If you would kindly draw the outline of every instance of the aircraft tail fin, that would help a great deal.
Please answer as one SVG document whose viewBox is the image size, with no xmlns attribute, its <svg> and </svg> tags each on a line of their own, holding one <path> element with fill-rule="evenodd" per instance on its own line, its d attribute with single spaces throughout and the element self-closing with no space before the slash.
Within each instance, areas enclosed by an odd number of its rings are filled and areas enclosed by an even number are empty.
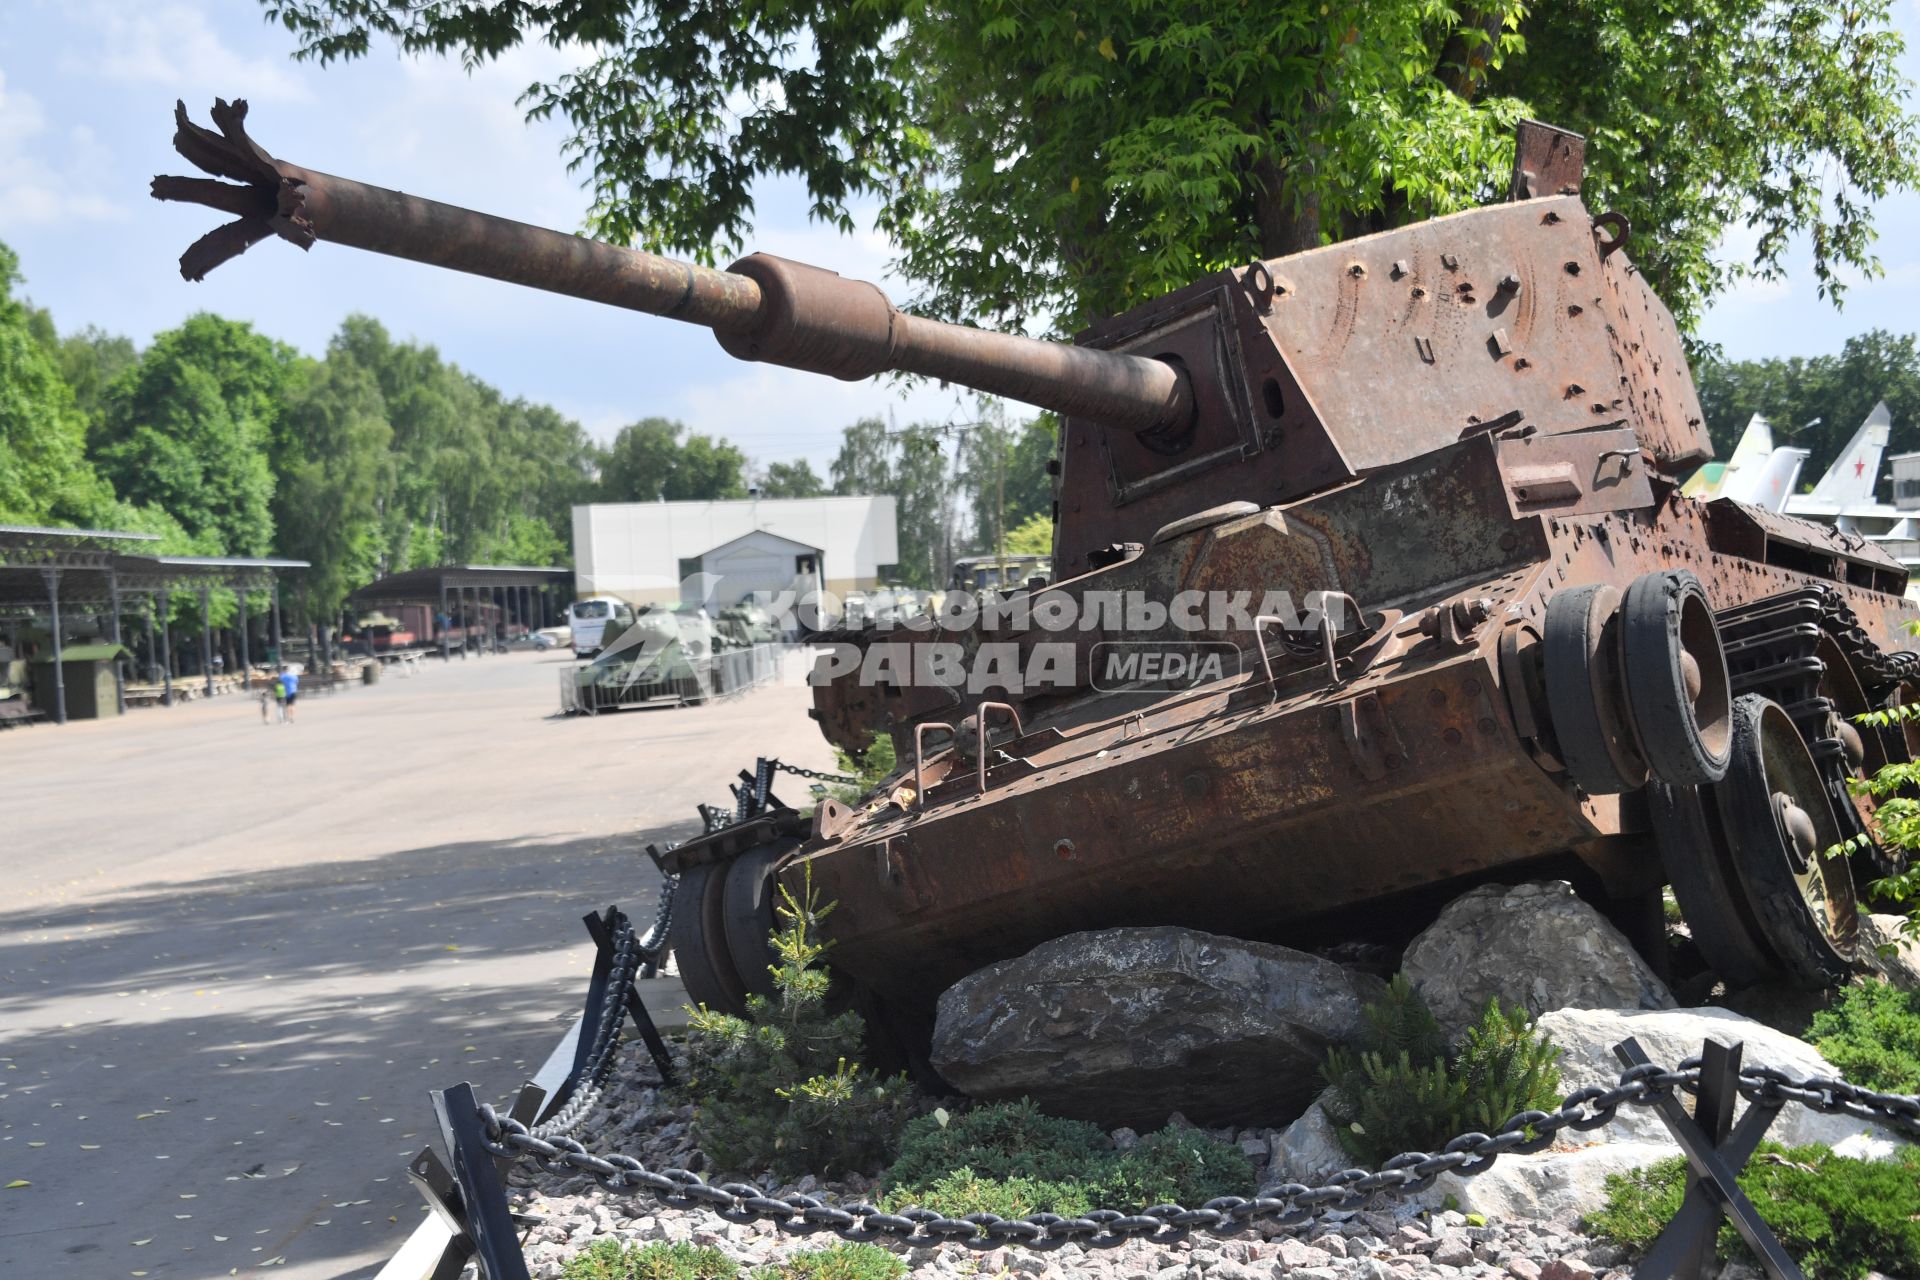
<svg viewBox="0 0 1920 1280">
<path fill-rule="evenodd" d="M 1817 484 L 1809 498 L 1810 503 L 1834 506 L 1839 509 L 1872 504 L 1881 461 L 1890 436 L 1890 413 L 1885 401 L 1877 403 L 1861 426 Z"/>
<path fill-rule="evenodd" d="M 1773 449 L 1762 464 L 1745 467 L 1738 475 L 1729 476 L 1719 495 L 1777 512 L 1784 511 L 1788 499 L 1794 492 L 1802 468 L 1809 455 L 1809 450 L 1788 446 Z"/>
</svg>

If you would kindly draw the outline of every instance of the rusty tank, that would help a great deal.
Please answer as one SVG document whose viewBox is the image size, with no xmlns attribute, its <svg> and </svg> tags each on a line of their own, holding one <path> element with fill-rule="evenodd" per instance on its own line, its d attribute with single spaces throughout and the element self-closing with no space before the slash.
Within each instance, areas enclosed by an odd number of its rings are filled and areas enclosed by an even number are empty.
<svg viewBox="0 0 1920 1280">
<path fill-rule="evenodd" d="M 760 253 L 717 271 L 455 208 L 274 160 L 246 135 L 244 103 L 216 104 L 211 131 L 178 114 L 177 150 L 215 179 L 158 177 L 153 194 L 236 214 L 181 258 L 191 279 L 267 237 L 345 244 L 708 326 L 730 354 L 850 379 L 906 370 L 1058 411 L 1052 574 L 979 615 L 831 632 L 812 711 L 828 740 L 856 752 L 889 734 L 902 766 L 872 796 L 802 812 L 772 798 L 772 774 L 742 775 L 738 809 L 657 858 L 675 875 L 672 940 L 689 994 L 722 1009 L 766 988 L 773 892 L 805 881 L 838 905 L 827 924 L 835 973 L 909 1057 L 927 1041 L 936 996 L 963 975 L 1073 930 L 1173 924 L 1312 949 L 1355 937 L 1403 941 L 1453 895 L 1478 882 L 1564 875 L 1663 964 L 1662 889 L 1669 884 L 1692 932 L 1696 973 L 1737 986 L 1779 976 L 1812 986 L 1842 980 L 1856 961 L 1862 886 L 1901 866 L 1848 782 L 1920 747 L 1910 730 L 1861 728 L 1852 717 L 1920 697 L 1920 656 L 1903 649 L 1916 612 L 1901 565 L 1854 535 L 1727 500 L 1695 501 L 1678 484 L 1711 450 L 1676 325 L 1630 259 L 1627 221 L 1582 204 L 1583 139 L 1537 122 L 1521 125 L 1509 198 L 1496 204 L 1208 276 L 1057 344 L 935 322 L 896 310 L 875 286 Z M 933 671 L 936 645 L 1051 659 L 1015 689 Z M 1220 659 L 1197 680 L 1157 683 L 1113 656 L 1126 645 Z"/>
</svg>

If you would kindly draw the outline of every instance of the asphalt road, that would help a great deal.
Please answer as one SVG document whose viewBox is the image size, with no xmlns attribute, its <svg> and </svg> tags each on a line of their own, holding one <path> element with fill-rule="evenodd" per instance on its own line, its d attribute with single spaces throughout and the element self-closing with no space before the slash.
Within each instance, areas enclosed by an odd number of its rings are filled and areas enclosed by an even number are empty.
<svg viewBox="0 0 1920 1280">
<path fill-rule="evenodd" d="M 660 881 L 640 848 L 695 832 L 694 803 L 727 801 L 726 780 L 762 753 L 810 767 L 832 767 L 832 755 L 805 714 L 807 690 L 788 683 L 710 706 L 564 720 L 554 715 L 560 657 L 527 652 L 427 667 L 416 676 L 302 701 L 293 725 L 262 725 L 256 705 L 233 696 L 101 722 L 0 732 L 0 1276 L 32 1278 L 271 1276 L 284 1279 L 371 1275 L 423 1215 L 403 1165 L 434 1133 L 427 1089 L 470 1079 L 484 1097 L 506 1098 L 540 1064 L 577 1013 L 592 958 L 579 917 L 611 902 L 647 919 Z"/>
</svg>

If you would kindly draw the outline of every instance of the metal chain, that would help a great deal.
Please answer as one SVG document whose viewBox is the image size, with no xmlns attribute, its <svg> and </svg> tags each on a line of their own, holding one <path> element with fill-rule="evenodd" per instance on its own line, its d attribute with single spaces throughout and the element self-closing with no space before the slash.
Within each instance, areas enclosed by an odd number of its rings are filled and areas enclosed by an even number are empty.
<svg viewBox="0 0 1920 1280">
<path fill-rule="evenodd" d="M 1391 1158 L 1377 1170 L 1347 1169 L 1315 1188 L 1289 1182 L 1254 1197 L 1222 1196 L 1193 1209 L 1166 1203 L 1131 1213 L 1101 1208 L 1073 1218 L 1044 1212 L 1013 1219 L 982 1212 L 955 1219 L 915 1206 L 892 1214 L 866 1202 L 840 1207 L 803 1194 L 775 1198 L 746 1182 L 712 1184 L 683 1168 L 654 1171 L 629 1154 L 594 1155 L 572 1136 L 545 1136 L 483 1104 L 479 1109 L 489 1151 L 510 1161 L 533 1160 L 549 1173 L 584 1173 L 613 1193 L 645 1192 L 669 1208 L 709 1207 L 731 1222 L 769 1221 L 788 1234 L 809 1235 L 828 1230 L 850 1242 L 889 1237 L 915 1246 L 955 1242 L 980 1251 L 1008 1245 L 1046 1251 L 1074 1241 L 1088 1248 L 1110 1248 L 1140 1237 L 1163 1245 L 1184 1239 L 1195 1229 L 1217 1236 L 1239 1235 L 1258 1222 L 1297 1226 L 1328 1210 L 1358 1210 L 1377 1193 L 1404 1194 L 1424 1189 L 1446 1171 L 1467 1177 L 1487 1169 L 1500 1154 L 1544 1151 L 1562 1130 L 1590 1131 L 1611 1121 L 1622 1105 L 1649 1105 L 1667 1098 L 1675 1088 L 1697 1091 L 1701 1064 L 1693 1057 L 1673 1071 L 1648 1064 L 1627 1069 L 1612 1088 L 1589 1087 L 1570 1094 L 1555 1111 L 1526 1111 L 1510 1119 L 1497 1134 L 1470 1132 L 1452 1139 L 1439 1153 L 1409 1152 Z M 1835 1080 L 1798 1081 L 1757 1067 L 1742 1073 L 1742 1092 L 1750 1096 L 1804 1101 L 1823 1110 L 1886 1115 L 1920 1131 L 1920 1099 L 1875 1094 Z"/>
<path fill-rule="evenodd" d="M 654 919 L 645 936 L 637 944 L 641 961 L 651 963 L 656 962 L 665 948 L 671 921 L 674 897 L 679 881 L 679 875 L 675 874 L 664 877 Z"/>
<path fill-rule="evenodd" d="M 544 1122 L 526 1132 L 545 1140 L 567 1140 L 598 1104 L 616 1059 L 620 1028 L 624 1020 L 627 1000 L 643 957 L 640 941 L 623 915 L 618 921 L 614 952 L 594 1043 L 583 1070 L 575 1077 L 573 1089 L 565 1103 Z"/>
<path fill-rule="evenodd" d="M 858 777 L 828 773 L 796 766 L 775 759 L 770 762 L 774 769 L 805 779 L 840 784 L 856 784 L 861 781 Z"/>
</svg>

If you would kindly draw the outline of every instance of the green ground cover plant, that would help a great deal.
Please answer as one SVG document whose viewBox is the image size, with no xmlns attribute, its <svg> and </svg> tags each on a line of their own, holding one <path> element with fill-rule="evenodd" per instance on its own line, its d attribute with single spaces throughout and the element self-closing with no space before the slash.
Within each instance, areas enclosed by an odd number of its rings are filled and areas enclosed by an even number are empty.
<svg viewBox="0 0 1920 1280">
<path fill-rule="evenodd" d="M 1881 980 L 1843 988 L 1832 1007 L 1814 1014 L 1808 1038 L 1846 1079 L 1874 1090 L 1907 1094 L 1920 1092 L 1920 992 L 1902 991 Z"/>
<path fill-rule="evenodd" d="M 1763 1143 L 1738 1181 L 1810 1280 L 1862 1280 L 1871 1270 L 1894 1276 L 1920 1275 L 1920 1150 L 1904 1147 L 1892 1161 L 1865 1161 L 1839 1157 L 1821 1145 L 1788 1149 L 1776 1143 Z M 1585 1228 L 1639 1253 L 1647 1249 L 1681 1205 L 1686 1179 L 1685 1160 L 1678 1156 L 1630 1173 L 1608 1176 L 1606 1207 L 1585 1219 Z M 1723 1224 L 1717 1245 L 1722 1260 L 1747 1257 L 1746 1247 L 1730 1225 Z"/>
<path fill-rule="evenodd" d="M 983 1105 L 952 1115 L 942 1111 L 916 1118 L 907 1127 L 898 1158 L 882 1176 L 884 1205 L 892 1210 L 915 1204 L 954 1216 L 985 1211 L 1013 1217 L 1041 1211 L 1075 1215 L 1094 1207 L 1139 1208 L 1167 1201 L 1193 1205 L 1223 1194 L 1246 1194 L 1252 1187 L 1253 1167 L 1244 1153 L 1197 1130 L 1170 1128 L 1144 1136 L 1131 1148 L 1119 1151 L 1096 1124 L 1046 1115 L 1030 1099 Z"/>
<path fill-rule="evenodd" d="M 624 1244 L 612 1239 L 603 1239 L 568 1260 L 562 1272 L 563 1280 L 735 1280 L 739 1272 L 738 1264 L 717 1248 L 659 1241 L 642 1245 Z"/>
<path fill-rule="evenodd" d="M 752 1280 L 899 1280 L 907 1274 L 908 1268 L 900 1258 L 873 1244 L 844 1242 L 829 1247 L 799 1252 L 785 1259 L 755 1269 Z"/>
</svg>

